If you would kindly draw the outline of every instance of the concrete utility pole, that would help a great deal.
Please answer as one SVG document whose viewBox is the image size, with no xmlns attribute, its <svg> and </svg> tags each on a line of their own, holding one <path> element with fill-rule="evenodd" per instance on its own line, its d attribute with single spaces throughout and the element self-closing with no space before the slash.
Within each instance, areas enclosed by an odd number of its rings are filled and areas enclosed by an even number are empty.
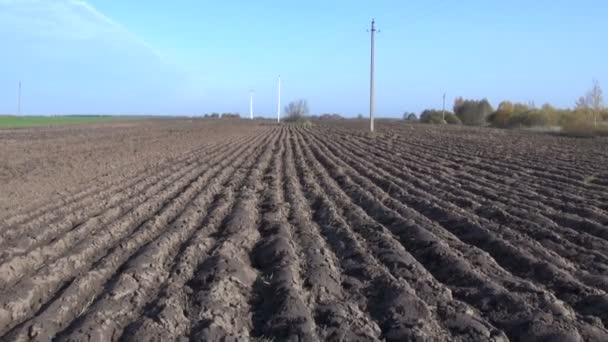
<svg viewBox="0 0 608 342">
<path fill-rule="evenodd" d="M 375 32 L 376 32 L 375 21 L 376 20 L 372 19 L 371 34 L 371 54 L 370 77 L 370 131 L 374 133 L 374 54 Z"/>
<path fill-rule="evenodd" d="M 253 114 L 253 91 L 250 91 L 250 118 L 252 121 L 254 117 Z"/>
<path fill-rule="evenodd" d="M 18 100 L 17 115 L 20 116 L 21 114 L 21 100 L 22 86 L 21 81 L 19 81 L 18 88 Z"/>
<path fill-rule="evenodd" d="M 281 111 L 281 78 L 279 74 L 278 81 L 278 94 L 277 113 L 277 123 L 280 123 Z"/>
<path fill-rule="evenodd" d="M 445 121 L 445 103 L 446 95 L 444 92 L 443 96 L 443 100 L 442 115 L 442 120 Z"/>
</svg>

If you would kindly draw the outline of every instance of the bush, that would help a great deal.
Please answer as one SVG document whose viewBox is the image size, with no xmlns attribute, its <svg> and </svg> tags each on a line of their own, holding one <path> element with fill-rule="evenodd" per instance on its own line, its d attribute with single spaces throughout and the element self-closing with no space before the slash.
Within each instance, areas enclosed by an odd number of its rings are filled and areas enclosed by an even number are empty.
<svg viewBox="0 0 608 342">
<path fill-rule="evenodd" d="M 295 101 L 290 102 L 285 108 L 286 117 L 285 122 L 297 122 L 304 121 L 308 120 L 309 108 L 306 100 L 300 99 Z"/>
<path fill-rule="evenodd" d="M 403 120 L 410 121 L 416 121 L 418 120 L 417 116 L 414 113 L 406 112 L 403 115 Z"/>
<path fill-rule="evenodd" d="M 472 100 L 465 100 L 460 97 L 455 100 L 454 109 L 454 113 L 456 114 L 463 124 L 470 125 L 482 125 L 486 123 L 486 119 L 494 110 L 486 98 L 480 101 Z"/>
<path fill-rule="evenodd" d="M 558 125 L 560 116 L 563 115 L 556 109 L 547 103 L 541 109 L 537 109 L 531 106 L 519 103 L 514 104 L 508 101 L 503 101 L 495 112 L 488 116 L 487 120 L 492 126 L 500 128 L 545 127 L 547 126 Z"/>
<path fill-rule="evenodd" d="M 422 123 L 435 124 L 444 124 L 447 122 L 443 120 L 443 116 L 441 111 L 427 109 L 421 113 L 419 121 Z"/>
<path fill-rule="evenodd" d="M 451 124 L 460 125 L 462 124 L 461 120 L 454 114 L 450 112 L 446 112 L 445 116 L 445 120 L 447 124 Z"/>
<path fill-rule="evenodd" d="M 340 120 L 344 119 L 340 114 L 334 113 L 323 113 L 325 114 L 321 114 L 318 118 L 321 120 Z"/>
<path fill-rule="evenodd" d="M 498 109 L 487 117 L 487 120 L 492 126 L 502 128 L 506 128 L 509 126 L 509 122 L 514 113 L 515 109 L 514 105 L 508 101 L 504 101 L 499 104 Z"/>
<path fill-rule="evenodd" d="M 575 110 L 564 114 L 561 119 L 560 125 L 562 128 L 562 133 L 569 136 L 583 137 L 587 137 L 599 135 L 604 136 L 608 136 L 608 123 L 604 122 L 600 122 L 599 124 L 595 125 L 592 117 L 588 112 L 580 110 Z"/>
<path fill-rule="evenodd" d="M 240 114 L 238 113 L 222 113 L 221 116 L 221 118 L 240 118 Z"/>
<path fill-rule="evenodd" d="M 546 114 L 541 111 L 537 110 L 530 110 L 526 112 L 514 113 L 509 119 L 507 123 L 507 128 L 530 127 L 543 127 L 548 126 L 549 120 Z"/>
<path fill-rule="evenodd" d="M 446 111 L 444 114 L 442 111 L 437 110 L 433 110 L 427 109 L 421 113 L 419 121 L 422 123 L 437 124 L 460 124 L 462 123 L 458 117 L 454 113 Z"/>
</svg>

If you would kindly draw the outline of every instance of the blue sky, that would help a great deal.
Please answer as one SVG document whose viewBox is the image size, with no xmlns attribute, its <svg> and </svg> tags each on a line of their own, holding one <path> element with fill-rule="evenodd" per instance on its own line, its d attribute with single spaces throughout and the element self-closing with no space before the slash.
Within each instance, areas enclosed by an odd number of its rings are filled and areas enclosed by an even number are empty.
<svg viewBox="0 0 608 342">
<path fill-rule="evenodd" d="M 15 113 L 17 105 L 17 83 L 23 81 L 23 112 L 29 114 L 197 114 L 209 112 L 248 112 L 249 90 L 254 88 L 256 114 L 276 114 L 276 76 L 281 73 L 283 80 L 283 102 L 305 97 L 314 113 L 337 112 L 350 116 L 367 113 L 369 84 L 369 35 L 367 31 L 371 18 L 375 16 L 380 30 L 376 46 L 376 90 L 377 113 L 388 116 L 441 106 L 441 95 L 446 92 L 450 108 L 454 97 L 487 98 L 496 106 L 503 99 L 540 104 L 548 102 L 561 107 L 569 107 L 588 89 L 594 77 L 608 88 L 608 46 L 605 42 L 608 31 L 608 2 L 597 0 L 565 1 L 432 0 L 426 1 L 219 1 L 187 0 L 177 1 L 53 0 L 0 0 L 0 113 Z"/>
</svg>

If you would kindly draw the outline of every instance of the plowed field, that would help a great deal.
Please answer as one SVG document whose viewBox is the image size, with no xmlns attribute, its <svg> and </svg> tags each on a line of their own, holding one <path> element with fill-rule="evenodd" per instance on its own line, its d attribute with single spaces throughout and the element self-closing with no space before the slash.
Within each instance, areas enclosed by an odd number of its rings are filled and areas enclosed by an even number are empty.
<svg viewBox="0 0 608 342">
<path fill-rule="evenodd" d="M 0 214 L 0 337 L 8 341 L 139 341 L 143 340 L 372 341 L 608 341 L 608 140 L 563 138 L 532 133 L 383 123 L 376 134 L 367 134 L 357 122 L 327 123 L 306 127 L 204 121 L 195 123 L 140 123 L 128 128 L 113 129 L 31 130 L 0 133 L 9 144 L 1 146 L 3 169 L 15 176 L 1 178 L 0 187 L 11 190 L 12 197 L 2 194 L 4 210 Z M 24 177 L 18 185 L 13 178 L 30 169 L 44 169 L 46 178 Z M 18 154 L 20 143 L 29 144 L 23 155 Z M 66 180 L 66 170 L 81 168 Z"/>
</svg>

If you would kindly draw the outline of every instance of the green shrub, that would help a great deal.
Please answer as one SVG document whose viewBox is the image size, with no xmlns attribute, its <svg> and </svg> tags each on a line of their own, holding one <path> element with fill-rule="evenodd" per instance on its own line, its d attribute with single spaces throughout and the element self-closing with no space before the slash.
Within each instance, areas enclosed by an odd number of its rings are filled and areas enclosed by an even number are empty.
<svg viewBox="0 0 608 342">
<path fill-rule="evenodd" d="M 454 113 L 446 111 L 445 113 L 441 111 L 437 110 L 427 109 L 421 113 L 419 121 L 422 123 L 437 124 L 461 124 L 460 120 Z"/>
<path fill-rule="evenodd" d="M 450 124 L 461 125 L 462 123 L 459 117 L 454 114 L 450 112 L 447 112 L 445 115 L 445 120 L 447 124 Z"/>
<path fill-rule="evenodd" d="M 560 125 L 562 129 L 562 134 L 570 136 L 586 137 L 595 136 L 608 136 L 608 123 L 604 121 L 601 121 L 595 125 L 591 113 L 583 110 L 575 110 L 564 113 L 561 118 Z"/>
<path fill-rule="evenodd" d="M 403 120 L 409 121 L 413 122 L 418 121 L 416 114 L 408 112 L 405 112 L 403 115 Z"/>
<path fill-rule="evenodd" d="M 480 101 L 472 100 L 464 100 L 461 96 L 455 100 L 454 107 L 454 112 L 464 125 L 482 125 L 486 123 L 486 118 L 494 111 L 487 98 Z"/>
<path fill-rule="evenodd" d="M 537 110 L 529 110 L 529 111 L 517 113 L 513 114 L 508 120 L 507 127 L 511 128 L 526 127 L 544 127 L 548 125 L 549 121 L 547 115 L 541 111 Z"/>
<path fill-rule="evenodd" d="M 429 110 L 427 109 L 421 113 L 419 121 L 422 123 L 437 124 L 444 124 L 447 122 L 443 120 L 443 116 L 441 111 L 433 110 Z"/>
</svg>

